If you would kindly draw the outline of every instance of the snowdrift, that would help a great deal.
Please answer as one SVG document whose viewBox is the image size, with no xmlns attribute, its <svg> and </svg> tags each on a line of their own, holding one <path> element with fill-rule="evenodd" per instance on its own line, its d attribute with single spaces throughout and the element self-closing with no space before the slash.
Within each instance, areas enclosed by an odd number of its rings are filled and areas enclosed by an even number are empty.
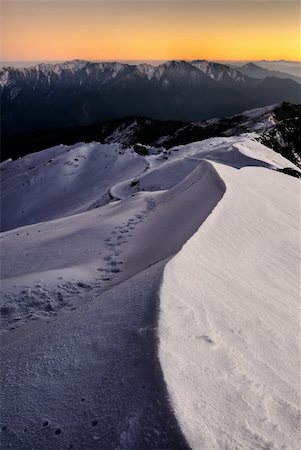
<svg viewBox="0 0 301 450">
<path fill-rule="evenodd" d="M 298 181 L 262 168 L 245 168 L 238 171 L 232 168 L 215 164 L 216 169 L 226 183 L 225 196 L 197 232 L 165 267 L 160 297 L 161 309 L 159 327 L 161 365 L 177 418 L 192 449 L 258 448 L 298 448 L 299 434 L 300 377 L 299 266 L 299 223 L 300 217 Z"/>
</svg>

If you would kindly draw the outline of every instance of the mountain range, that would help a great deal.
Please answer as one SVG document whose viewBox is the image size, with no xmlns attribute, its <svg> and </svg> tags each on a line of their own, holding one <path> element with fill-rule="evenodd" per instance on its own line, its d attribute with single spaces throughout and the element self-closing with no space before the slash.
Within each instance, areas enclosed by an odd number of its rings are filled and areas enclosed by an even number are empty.
<svg viewBox="0 0 301 450">
<path fill-rule="evenodd" d="M 22 69 L 8 67 L 0 69 L 0 87 L 2 115 L 1 131 L 4 137 L 32 131 L 62 127 L 86 125 L 101 121 L 132 115 L 149 117 L 161 120 L 172 120 L 191 121 L 231 115 L 253 108 L 284 101 L 300 103 L 300 85 L 287 75 L 288 79 L 280 79 L 273 74 L 261 80 L 243 73 L 244 69 L 232 67 L 228 65 L 215 63 L 204 60 L 186 61 L 169 61 L 156 67 L 146 64 L 130 65 L 116 62 L 100 63 L 75 60 L 59 64 L 44 64 Z"/>
<path fill-rule="evenodd" d="M 263 79 L 267 77 L 274 77 L 282 79 L 291 79 L 296 82 L 300 84 L 301 82 L 301 78 L 298 76 L 290 74 L 277 70 L 273 70 L 265 68 L 259 65 L 252 62 L 250 62 L 242 66 L 238 67 L 239 72 L 252 78 L 259 79 Z"/>
<path fill-rule="evenodd" d="M 125 147 L 134 147 L 137 153 L 147 154 L 150 147 L 167 150 L 172 147 L 219 136 L 237 136 L 244 133 L 256 133 L 257 140 L 278 152 L 301 168 L 301 160 L 299 154 L 300 144 L 301 106 L 287 103 L 281 103 L 265 107 L 249 110 L 239 114 L 223 118 L 189 122 L 175 121 L 162 121 L 149 118 L 130 116 L 97 123 L 93 125 L 42 130 L 10 137 L 5 140 L 2 137 L 3 147 L 1 156 L 2 160 L 20 157 L 33 152 L 61 144 L 75 144 L 79 142 L 98 142 L 106 144 L 117 143 Z"/>
</svg>

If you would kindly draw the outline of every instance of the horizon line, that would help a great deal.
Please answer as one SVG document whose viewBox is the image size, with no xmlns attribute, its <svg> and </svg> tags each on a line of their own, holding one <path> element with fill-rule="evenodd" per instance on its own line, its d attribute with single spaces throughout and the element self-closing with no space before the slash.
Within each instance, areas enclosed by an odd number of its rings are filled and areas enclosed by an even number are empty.
<svg viewBox="0 0 301 450">
<path fill-rule="evenodd" d="M 126 61 L 130 62 L 141 61 L 192 61 L 196 60 L 213 61 L 232 61 L 243 62 L 247 61 L 258 62 L 282 62 L 301 63 L 301 58 L 300 60 L 290 59 L 282 59 L 284 58 L 276 59 L 269 59 L 265 58 L 257 59 L 248 58 L 244 59 L 238 59 L 232 58 L 228 59 L 212 58 L 204 58 L 200 57 L 192 58 L 165 58 L 161 59 L 151 58 L 134 58 L 128 59 L 114 58 L 110 59 L 106 58 L 87 58 L 73 57 L 75 58 L 51 59 L 10 59 L 2 60 L 0 57 L 0 63 L 18 63 L 25 62 L 23 63 L 38 62 L 62 62 L 77 61 L 96 62 L 100 61 L 107 62 L 121 62 Z"/>
</svg>

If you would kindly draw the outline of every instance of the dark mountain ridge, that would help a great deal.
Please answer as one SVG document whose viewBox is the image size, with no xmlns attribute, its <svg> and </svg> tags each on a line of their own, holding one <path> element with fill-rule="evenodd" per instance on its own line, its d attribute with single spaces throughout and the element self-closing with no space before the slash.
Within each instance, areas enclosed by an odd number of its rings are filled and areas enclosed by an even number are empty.
<svg viewBox="0 0 301 450">
<path fill-rule="evenodd" d="M 14 159 L 29 153 L 61 144 L 71 145 L 80 142 L 90 142 L 95 141 L 105 143 L 117 142 L 126 147 L 132 146 L 139 152 L 147 152 L 149 146 L 168 150 L 171 147 L 218 136 L 232 136 L 244 133 L 256 133 L 256 137 L 259 141 L 278 152 L 301 168 L 300 147 L 301 105 L 295 105 L 287 103 L 281 103 L 272 106 L 261 108 L 224 118 L 193 122 L 171 121 L 161 121 L 148 118 L 131 116 L 102 122 L 88 126 L 52 129 L 18 135 L 2 140 L 2 161 L 10 157 Z"/>
<path fill-rule="evenodd" d="M 206 61 L 170 61 L 156 67 L 146 64 L 131 65 L 119 63 L 98 63 L 76 60 L 60 64 L 44 64 L 24 69 L 18 69 L 9 67 L 0 69 L 1 120 L 1 130 L 5 140 L 17 134 L 55 128 L 88 125 L 93 123 L 131 115 L 151 117 L 155 119 L 188 121 L 229 116 L 251 108 L 258 107 L 277 102 L 286 101 L 299 104 L 300 96 L 300 86 L 292 80 L 273 78 L 261 80 L 248 77 L 232 67 Z"/>
</svg>

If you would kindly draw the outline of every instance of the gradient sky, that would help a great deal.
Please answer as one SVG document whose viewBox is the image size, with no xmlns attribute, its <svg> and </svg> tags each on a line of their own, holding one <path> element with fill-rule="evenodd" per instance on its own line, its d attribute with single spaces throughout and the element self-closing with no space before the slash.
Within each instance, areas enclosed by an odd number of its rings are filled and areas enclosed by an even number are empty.
<svg viewBox="0 0 301 450">
<path fill-rule="evenodd" d="M 246 60 L 275 59 L 300 60 L 300 1 L 260 0 L 220 1 L 186 0 L 139 0 L 81 1 L 77 0 L 55 1 L 38 0 L 34 1 L 1 0 L 1 61 L 13 61 L 62 60 L 75 58 L 97 60 L 148 60 L 187 59 L 202 58 L 220 60 Z"/>
</svg>

